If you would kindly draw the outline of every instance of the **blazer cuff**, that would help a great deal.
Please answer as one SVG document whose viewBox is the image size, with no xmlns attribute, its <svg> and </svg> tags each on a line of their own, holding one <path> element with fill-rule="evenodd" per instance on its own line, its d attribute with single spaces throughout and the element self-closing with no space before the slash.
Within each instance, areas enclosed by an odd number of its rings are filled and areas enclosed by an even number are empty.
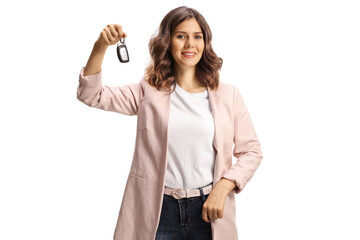
<svg viewBox="0 0 360 240">
<path fill-rule="evenodd" d="M 239 179 L 241 178 L 235 176 L 234 172 L 230 169 L 220 178 L 225 178 L 235 183 L 236 185 L 236 187 L 230 191 L 236 194 L 240 193 L 244 187 L 246 183 L 247 182 L 243 179 Z"/>
<path fill-rule="evenodd" d="M 82 67 L 79 76 L 79 81 L 80 87 L 84 86 L 85 87 L 91 88 L 96 87 L 101 87 L 102 85 L 102 69 L 97 73 L 96 74 L 88 75 L 84 76 L 83 74 L 85 67 Z"/>
</svg>

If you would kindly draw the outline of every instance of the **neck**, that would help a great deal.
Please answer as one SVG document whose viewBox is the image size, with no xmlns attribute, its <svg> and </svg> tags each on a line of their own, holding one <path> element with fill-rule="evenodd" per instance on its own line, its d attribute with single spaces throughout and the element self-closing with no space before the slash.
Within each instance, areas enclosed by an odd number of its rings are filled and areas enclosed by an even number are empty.
<svg viewBox="0 0 360 240">
<path fill-rule="evenodd" d="M 191 68 L 182 68 L 176 67 L 176 73 L 175 75 L 177 84 L 186 89 L 191 89 L 200 87 L 202 86 L 199 86 L 196 80 L 196 75 L 195 77 L 196 71 L 196 66 L 195 66 Z"/>
</svg>

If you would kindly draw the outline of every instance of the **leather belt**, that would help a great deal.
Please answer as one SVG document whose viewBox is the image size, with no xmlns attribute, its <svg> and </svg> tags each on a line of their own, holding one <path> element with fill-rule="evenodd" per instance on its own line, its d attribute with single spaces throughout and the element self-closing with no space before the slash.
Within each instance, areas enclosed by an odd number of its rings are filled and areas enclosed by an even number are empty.
<svg viewBox="0 0 360 240">
<path fill-rule="evenodd" d="M 192 189 L 174 188 L 169 188 L 165 187 L 164 192 L 164 194 L 172 196 L 176 199 L 188 198 L 193 197 L 201 196 L 200 190 L 198 189 Z M 204 196 L 210 193 L 212 189 L 212 182 L 211 184 L 207 186 L 202 188 Z"/>
</svg>

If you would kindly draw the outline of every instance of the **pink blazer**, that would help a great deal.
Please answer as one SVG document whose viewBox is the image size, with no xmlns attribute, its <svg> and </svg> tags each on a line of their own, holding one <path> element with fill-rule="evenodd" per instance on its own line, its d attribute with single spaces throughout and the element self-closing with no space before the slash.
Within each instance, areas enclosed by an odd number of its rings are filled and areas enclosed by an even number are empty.
<svg viewBox="0 0 360 240">
<path fill-rule="evenodd" d="M 170 93 L 164 89 L 158 90 L 150 85 L 142 77 L 141 82 L 112 87 L 103 85 L 101 76 L 102 72 L 92 75 L 83 76 L 84 66 L 79 75 L 79 84 L 77 90 L 77 99 L 89 106 L 108 111 L 116 112 L 127 115 L 137 115 L 137 128 L 135 149 L 129 174 L 127 180 L 114 234 L 113 240 L 154 240 L 160 219 L 164 190 L 165 172 L 167 164 L 167 139 L 170 102 Z M 253 176 L 263 157 L 260 144 L 257 138 L 253 125 L 242 96 L 236 86 L 221 82 L 217 91 L 208 88 L 211 107 L 215 126 L 214 147 L 216 151 L 213 186 L 223 177 L 236 183 L 236 187 L 227 196 L 222 219 L 212 220 L 211 225 L 213 240 L 237 240 L 238 236 L 235 218 L 235 194 L 239 193 Z M 232 155 L 238 160 L 232 165 Z"/>
</svg>

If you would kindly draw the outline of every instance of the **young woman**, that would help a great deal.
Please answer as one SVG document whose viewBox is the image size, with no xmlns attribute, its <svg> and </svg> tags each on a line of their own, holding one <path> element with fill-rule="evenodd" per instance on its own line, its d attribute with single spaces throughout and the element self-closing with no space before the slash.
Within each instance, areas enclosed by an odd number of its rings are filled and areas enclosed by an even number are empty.
<svg viewBox="0 0 360 240">
<path fill-rule="evenodd" d="M 137 115 L 137 131 L 135 149 L 114 234 L 114 240 L 127 239 L 135 240 L 190 239 L 238 240 L 235 218 L 235 202 L 234 193 L 238 194 L 252 177 L 263 157 L 258 139 L 242 96 L 236 86 L 221 82 L 218 77 L 223 61 L 214 52 L 211 45 L 212 33 L 204 17 L 194 8 L 180 7 L 170 11 L 163 19 L 156 35 L 151 38 L 149 45 L 151 60 L 140 82 L 112 87 L 101 84 L 101 65 L 107 47 L 128 36 L 119 24 L 109 24 L 101 33 L 95 44 L 86 66 L 81 69 L 76 97 L 82 102 L 89 106 L 128 115 Z M 232 165 L 232 156 L 237 157 L 237 162 Z"/>
</svg>

